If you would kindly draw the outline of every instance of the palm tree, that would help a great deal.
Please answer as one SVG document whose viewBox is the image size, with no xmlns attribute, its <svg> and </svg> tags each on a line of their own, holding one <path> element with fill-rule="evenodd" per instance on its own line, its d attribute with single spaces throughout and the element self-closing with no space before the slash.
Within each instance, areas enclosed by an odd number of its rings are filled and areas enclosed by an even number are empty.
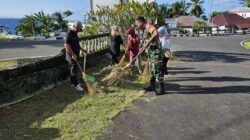
<svg viewBox="0 0 250 140">
<path fill-rule="evenodd" d="M 220 12 L 214 11 L 211 16 L 212 19 L 214 17 L 221 14 L 223 12 Z"/>
<path fill-rule="evenodd" d="M 22 35 L 27 36 L 31 36 L 35 37 L 38 33 L 39 27 L 37 26 L 37 22 L 34 16 L 32 15 L 25 15 L 25 17 L 21 20 L 20 24 L 16 27 L 16 31 L 19 32 L 23 33 L 22 34 Z"/>
<path fill-rule="evenodd" d="M 244 5 L 242 6 L 250 7 L 250 0 L 240 0 L 240 4 Z"/>
<path fill-rule="evenodd" d="M 208 17 L 206 15 L 202 15 L 201 18 L 202 19 L 206 21 L 208 20 Z"/>
<path fill-rule="evenodd" d="M 187 10 L 189 7 L 190 6 L 186 4 L 185 0 L 183 0 L 179 2 L 179 1 L 176 2 L 171 5 L 171 7 L 168 12 L 169 15 L 167 16 L 172 17 L 178 17 L 182 15 L 187 15 Z"/>
<path fill-rule="evenodd" d="M 163 14 L 167 17 L 169 13 L 168 14 L 170 7 L 170 5 L 168 4 L 162 4 L 160 5 L 159 6 L 160 10 L 162 10 Z"/>
<path fill-rule="evenodd" d="M 42 11 L 41 11 L 35 14 L 36 21 L 37 20 L 38 20 L 40 25 L 41 25 L 41 28 L 42 32 L 45 36 L 46 37 L 50 37 L 49 32 L 53 30 L 52 29 L 54 26 L 52 22 L 52 17 L 51 19 L 50 15 L 47 14 L 47 15 Z"/>
<path fill-rule="evenodd" d="M 191 13 L 190 11 L 191 15 L 198 17 L 199 17 L 203 14 L 203 10 L 202 5 L 204 2 L 204 0 L 191 0 L 192 4 Z"/>
<path fill-rule="evenodd" d="M 68 29 L 67 22 L 65 21 L 65 17 L 66 18 L 73 14 L 71 11 L 68 10 L 62 13 L 60 12 L 56 12 L 52 14 L 52 19 L 54 20 L 54 24 L 55 24 L 61 28 L 63 32 L 64 31 L 67 31 Z"/>
</svg>

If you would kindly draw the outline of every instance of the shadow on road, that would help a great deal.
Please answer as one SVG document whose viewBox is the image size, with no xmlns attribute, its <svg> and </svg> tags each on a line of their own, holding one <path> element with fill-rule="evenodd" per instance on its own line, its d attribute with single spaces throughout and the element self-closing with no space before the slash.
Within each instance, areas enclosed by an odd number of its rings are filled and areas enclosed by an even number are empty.
<svg viewBox="0 0 250 140">
<path fill-rule="evenodd" d="M 250 86 L 232 86 L 214 87 L 209 87 L 195 86 L 191 85 L 189 86 L 185 86 L 178 84 L 172 83 L 168 83 L 165 85 L 166 87 L 167 94 L 219 94 L 236 93 L 241 93 L 250 94 Z"/>
<path fill-rule="evenodd" d="M 175 51 L 175 56 L 181 60 L 181 61 L 188 62 L 206 62 L 210 61 L 215 62 L 232 63 L 237 63 L 241 62 L 248 61 L 250 60 L 250 56 L 249 54 L 231 53 L 217 52 L 199 51 L 177 51 L 176 53 Z"/>
<path fill-rule="evenodd" d="M 187 81 L 202 81 L 200 82 L 205 81 L 220 82 L 237 82 L 250 81 L 250 78 L 234 77 L 185 77 L 181 78 L 176 78 L 170 81 L 172 82 Z M 186 71 L 182 72 L 185 73 L 186 73 Z M 172 75 L 172 72 L 171 73 Z"/>
<path fill-rule="evenodd" d="M 171 79 L 166 82 L 166 88 L 167 94 L 213 94 L 232 93 L 243 93 L 250 94 L 250 86 L 243 86 L 245 85 L 239 86 L 232 86 L 212 87 L 205 87 L 198 85 L 181 85 L 181 82 L 191 82 L 189 83 L 196 82 L 215 82 L 219 83 L 228 82 L 245 82 L 250 81 L 250 78 L 236 77 L 223 76 L 221 77 L 187 77 L 183 76 L 185 77 L 178 77 Z M 195 71 L 195 68 L 170 68 L 169 73 L 172 75 L 181 74 L 185 75 L 185 74 L 189 75 L 190 74 L 198 74 L 209 73 L 209 71 Z"/>
</svg>

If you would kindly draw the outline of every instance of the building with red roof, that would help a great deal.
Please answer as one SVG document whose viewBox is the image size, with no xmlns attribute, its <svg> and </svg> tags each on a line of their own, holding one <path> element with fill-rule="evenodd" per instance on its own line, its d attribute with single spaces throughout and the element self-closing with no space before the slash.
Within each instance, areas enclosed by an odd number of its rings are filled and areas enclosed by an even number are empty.
<svg viewBox="0 0 250 140">
<path fill-rule="evenodd" d="M 201 21 L 206 23 L 207 25 L 206 30 L 211 30 L 212 27 L 217 27 L 217 25 L 199 18 L 194 16 L 181 16 L 177 18 L 176 17 L 177 23 L 177 27 L 180 28 L 181 28 L 186 31 L 190 33 L 193 33 L 193 26 L 197 21 Z"/>
<path fill-rule="evenodd" d="M 249 29 L 250 27 L 250 20 L 242 17 L 240 15 L 232 13 L 224 13 L 220 14 L 212 18 L 211 21 L 212 22 L 217 25 L 218 25 L 220 29 L 223 29 L 229 31 L 235 32 L 235 30 L 242 29 L 242 30 Z"/>
</svg>

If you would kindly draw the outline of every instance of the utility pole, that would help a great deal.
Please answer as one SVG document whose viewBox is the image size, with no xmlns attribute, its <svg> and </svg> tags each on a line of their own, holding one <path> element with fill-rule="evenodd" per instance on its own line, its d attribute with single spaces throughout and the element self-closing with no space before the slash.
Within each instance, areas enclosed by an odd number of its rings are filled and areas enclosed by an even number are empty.
<svg viewBox="0 0 250 140">
<path fill-rule="evenodd" d="M 212 17 L 213 5 L 213 0 L 212 0 L 211 5 L 210 12 L 210 16 L 212 24 L 212 29 L 213 27 L 213 21 Z"/>
<path fill-rule="evenodd" d="M 94 11 L 93 0 L 90 0 L 90 13 L 93 13 Z"/>
<path fill-rule="evenodd" d="M 92 21 L 92 17 L 94 12 L 94 7 L 93 0 L 90 0 L 90 11 L 88 15 L 89 15 L 88 22 L 91 22 Z"/>
</svg>

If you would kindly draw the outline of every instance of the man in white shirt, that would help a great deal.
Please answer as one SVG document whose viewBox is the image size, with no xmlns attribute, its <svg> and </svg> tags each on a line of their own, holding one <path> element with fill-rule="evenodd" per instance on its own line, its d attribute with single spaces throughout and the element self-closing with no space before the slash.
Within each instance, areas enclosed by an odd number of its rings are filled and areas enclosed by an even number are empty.
<svg viewBox="0 0 250 140">
<path fill-rule="evenodd" d="M 162 71 L 165 75 L 169 75 L 168 74 L 167 64 L 171 56 L 171 46 L 170 37 L 169 33 L 168 28 L 167 26 L 163 26 L 158 29 L 159 34 L 159 38 L 161 42 L 162 46 L 162 47 L 164 50 L 164 55 L 163 62 Z"/>
</svg>

